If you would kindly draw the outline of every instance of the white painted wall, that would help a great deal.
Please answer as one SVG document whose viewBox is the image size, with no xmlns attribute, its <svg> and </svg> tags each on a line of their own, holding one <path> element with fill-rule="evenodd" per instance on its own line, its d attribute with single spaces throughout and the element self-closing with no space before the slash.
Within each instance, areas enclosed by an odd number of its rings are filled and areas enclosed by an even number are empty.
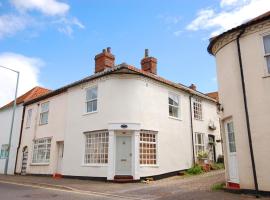
<svg viewBox="0 0 270 200">
<path fill-rule="evenodd" d="M 270 177 L 268 171 L 270 164 L 269 160 L 270 148 L 269 144 L 270 138 L 269 129 L 270 107 L 270 74 L 267 73 L 267 68 L 266 61 L 264 57 L 264 50 L 262 36 L 265 34 L 270 33 L 270 29 L 264 26 L 258 26 L 254 28 L 252 33 L 248 33 L 243 35 L 240 40 L 244 72 L 246 87 L 248 106 L 250 117 L 251 129 L 256 166 L 259 185 L 260 190 L 270 191 Z M 236 144 L 240 183 L 240 187 L 244 189 L 254 189 L 254 185 L 248 138 L 245 117 L 244 106 L 241 83 L 236 41 L 234 41 L 221 48 L 216 55 L 220 102 L 224 107 L 223 119 L 225 120 L 231 118 L 234 124 Z M 224 141 L 227 138 L 223 137 Z M 223 127 L 223 134 L 225 132 Z M 227 157 L 226 150 L 225 152 L 226 157 Z"/>
<path fill-rule="evenodd" d="M 27 115 L 25 114 L 25 118 L 23 128 L 22 136 L 21 145 L 19 150 L 18 159 L 16 170 L 18 173 L 21 171 L 22 155 L 22 151 L 25 146 L 29 147 L 28 148 L 28 158 L 27 173 L 34 174 L 51 174 L 55 172 L 57 164 L 57 155 L 58 151 L 56 143 L 58 141 L 64 141 L 64 135 L 66 124 L 66 107 L 67 93 L 63 93 L 52 97 L 40 102 L 26 106 L 25 111 L 26 114 L 30 108 L 32 111 L 32 118 L 30 128 L 26 128 L 26 119 Z M 33 142 L 34 139 L 44 138 L 47 137 L 52 137 L 51 146 L 50 163 L 46 165 L 40 165 L 32 164 Z M 49 111 L 48 124 L 44 125 L 39 125 L 40 104 L 49 101 Z"/>
<path fill-rule="evenodd" d="M 56 165 L 55 157 L 56 153 L 55 148 L 55 141 L 60 139 L 64 140 L 65 145 L 62 169 L 62 174 L 67 175 L 80 176 L 107 177 L 107 165 L 97 166 L 85 166 L 83 163 L 85 144 L 85 139 L 84 132 L 97 130 L 108 129 L 110 123 L 138 123 L 142 129 L 158 131 L 158 165 L 153 167 L 139 167 L 139 176 L 147 176 L 156 175 L 188 168 L 192 167 L 192 152 L 190 122 L 189 103 L 189 97 L 187 93 L 172 88 L 152 80 L 132 75 L 111 75 L 91 82 L 68 89 L 67 93 L 50 98 L 50 105 L 49 124 L 44 126 L 37 126 L 36 131 L 36 137 L 39 138 L 47 136 L 53 137 L 51 161 L 49 166 L 28 166 L 28 173 L 36 173 L 49 174 L 53 173 Z M 215 102 L 203 100 L 203 105 L 204 113 L 207 117 L 202 121 L 195 123 L 199 132 L 209 133 L 208 128 L 209 119 L 218 123 L 215 125 L 219 128 Z M 85 88 L 98 85 L 98 112 L 89 114 L 85 114 Z M 168 92 L 170 91 L 180 95 L 181 107 L 181 119 L 174 119 L 169 117 L 168 108 Z M 21 148 L 26 145 L 31 146 L 35 131 L 32 126 L 29 130 L 23 129 L 23 144 Z M 26 111 L 31 107 L 37 107 L 35 104 L 27 106 Z M 219 129 L 210 134 L 219 134 Z M 217 152 L 221 151 L 221 147 L 217 147 Z M 36 110 L 32 116 L 36 115 Z M 17 169 L 21 169 L 19 165 Z"/>
<path fill-rule="evenodd" d="M 12 135 L 9 160 L 8 170 L 8 174 L 14 174 L 16 156 L 17 152 L 17 148 L 18 146 L 20 133 L 21 127 L 21 123 L 23 110 L 23 106 L 21 105 L 17 105 L 15 113 L 14 124 Z M 0 110 L 0 149 L 3 144 L 8 144 L 9 142 L 9 138 L 11 125 L 11 121 L 12 117 L 13 107 L 8 107 L 8 108 Z M 4 173 L 4 171 L 6 159 L 0 159 L 0 173 Z"/>
</svg>

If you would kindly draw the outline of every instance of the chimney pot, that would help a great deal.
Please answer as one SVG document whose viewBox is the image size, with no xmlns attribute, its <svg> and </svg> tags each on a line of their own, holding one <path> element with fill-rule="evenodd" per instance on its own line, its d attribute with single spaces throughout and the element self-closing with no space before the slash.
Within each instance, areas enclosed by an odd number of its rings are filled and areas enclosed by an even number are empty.
<svg viewBox="0 0 270 200">
<path fill-rule="evenodd" d="M 192 83 L 189 87 L 190 89 L 195 90 L 197 89 L 196 85 Z"/>
<path fill-rule="evenodd" d="M 149 50 L 147 49 L 145 49 L 145 56 L 141 61 L 141 69 L 144 71 L 149 72 L 153 74 L 157 74 L 157 59 L 153 57 L 149 57 Z"/>
<path fill-rule="evenodd" d="M 108 68 L 110 68 L 114 67 L 115 56 L 111 53 L 111 49 L 109 46 L 107 49 L 103 49 L 101 53 L 95 56 L 95 73 L 103 71 Z"/>
<path fill-rule="evenodd" d="M 145 58 L 149 56 L 149 50 L 147 49 L 145 49 Z"/>
</svg>

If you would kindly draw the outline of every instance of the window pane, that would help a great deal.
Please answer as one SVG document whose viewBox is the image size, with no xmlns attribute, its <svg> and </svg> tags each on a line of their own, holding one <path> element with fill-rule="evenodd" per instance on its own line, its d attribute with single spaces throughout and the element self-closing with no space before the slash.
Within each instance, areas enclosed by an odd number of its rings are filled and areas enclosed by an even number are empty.
<svg viewBox="0 0 270 200">
<path fill-rule="evenodd" d="M 28 110 L 27 116 L 26 127 L 30 127 L 31 122 L 32 110 L 31 108 L 30 110 Z"/>
<path fill-rule="evenodd" d="M 270 73 L 270 56 L 268 56 L 266 57 L 267 63 L 268 73 Z"/>
<path fill-rule="evenodd" d="M 86 100 L 89 101 L 95 99 L 97 99 L 97 87 L 93 88 L 87 89 L 86 94 Z"/>
<path fill-rule="evenodd" d="M 270 53 L 270 35 L 265 36 L 263 38 L 264 44 L 265 54 L 266 54 Z"/>
<path fill-rule="evenodd" d="M 47 103 L 42 103 L 41 106 L 41 112 L 47 112 L 49 109 L 49 102 L 45 102 Z"/>
<path fill-rule="evenodd" d="M 156 132 L 152 131 L 143 130 L 140 134 L 140 164 L 145 165 L 153 165 L 157 164 L 157 162 L 156 157 L 157 159 L 156 150 L 157 146 L 156 141 Z"/>
<path fill-rule="evenodd" d="M 231 153 L 236 152 L 235 137 L 234 133 L 233 124 L 232 122 L 228 123 L 227 124 L 228 140 L 229 146 L 229 150 Z"/>
<path fill-rule="evenodd" d="M 49 138 L 45 139 L 43 138 L 34 141 L 33 155 L 32 162 L 35 163 L 48 163 L 50 159 L 50 153 L 51 143 L 51 139 Z"/>
<path fill-rule="evenodd" d="M 84 160 L 85 164 L 99 164 L 108 163 L 108 131 L 104 131 L 100 132 L 92 132 L 88 133 L 85 135 L 86 139 L 85 148 L 85 155 Z"/>
</svg>

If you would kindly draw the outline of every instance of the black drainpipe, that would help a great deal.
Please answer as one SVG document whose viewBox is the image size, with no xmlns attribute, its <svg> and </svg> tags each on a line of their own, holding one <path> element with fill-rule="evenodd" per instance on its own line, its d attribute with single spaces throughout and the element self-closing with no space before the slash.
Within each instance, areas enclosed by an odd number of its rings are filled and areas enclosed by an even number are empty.
<svg viewBox="0 0 270 200">
<path fill-rule="evenodd" d="M 259 197 L 259 193 L 257 177 L 256 170 L 254 155 L 252 141 L 250 125 L 249 115 L 247 103 L 246 90 L 245 82 L 244 77 L 243 68 L 241 51 L 240 42 L 240 38 L 245 31 L 245 28 L 241 30 L 241 31 L 237 37 L 237 42 L 238 56 L 240 69 L 241 77 L 242 89 L 244 101 L 245 112 L 245 116 L 246 120 L 248 137 L 250 153 L 251 157 L 252 167 L 254 181 L 255 189 L 255 194 L 258 199 Z"/>
<path fill-rule="evenodd" d="M 21 145 L 21 141 L 23 128 L 24 121 L 25 111 L 25 107 L 23 104 L 23 111 L 21 123 L 21 127 L 20 131 L 19 142 L 17 149 L 16 157 L 15 162 L 14 174 L 16 174 L 17 161 L 18 157 L 19 150 Z"/>
<path fill-rule="evenodd" d="M 193 117 L 192 113 L 193 115 L 192 108 L 192 99 L 193 95 L 191 95 L 189 96 L 190 108 L 190 119 L 191 129 L 192 141 L 192 145 L 193 159 L 193 167 L 195 164 L 195 159 L 194 144 L 194 138 L 193 123 Z"/>
</svg>

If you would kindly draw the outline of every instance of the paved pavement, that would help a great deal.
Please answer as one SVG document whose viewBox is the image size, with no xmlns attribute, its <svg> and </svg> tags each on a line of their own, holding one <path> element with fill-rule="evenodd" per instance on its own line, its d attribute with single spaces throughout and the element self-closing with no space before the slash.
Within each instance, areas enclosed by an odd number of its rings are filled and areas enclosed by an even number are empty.
<svg viewBox="0 0 270 200">
<path fill-rule="evenodd" d="M 237 200 L 256 199 L 252 196 L 233 194 L 222 191 L 211 191 L 211 186 L 214 184 L 224 182 L 224 170 L 212 172 L 197 176 L 187 177 L 182 177 L 178 176 L 170 178 L 152 182 L 149 184 L 141 183 L 121 184 L 69 179 L 58 179 L 56 180 L 48 177 L 16 176 L 4 176 L 0 175 L 0 200 L 5 199 L 13 200 L 26 199 L 53 199 L 57 200 L 66 199 L 86 199 L 90 200 L 109 199 L 115 200 L 126 199 L 136 200 L 139 199 L 168 200 L 191 200 L 195 199 L 206 200 Z M 270 198 L 261 198 L 264 200 L 270 200 Z"/>
</svg>

